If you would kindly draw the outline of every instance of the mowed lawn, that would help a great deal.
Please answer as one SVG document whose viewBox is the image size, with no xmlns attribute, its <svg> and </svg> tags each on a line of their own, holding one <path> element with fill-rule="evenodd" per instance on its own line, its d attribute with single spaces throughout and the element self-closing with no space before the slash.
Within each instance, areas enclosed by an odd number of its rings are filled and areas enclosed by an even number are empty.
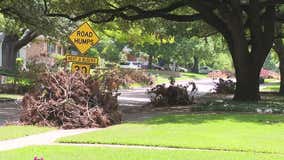
<svg viewBox="0 0 284 160">
<path fill-rule="evenodd" d="M 31 126 L 2 126 L 4 127 L 0 127 L 0 141 L 4 140 L 17 138 L 31 135 L 36 134 L 37 134 L 49 131 L 54 130 L 54 128 L 41 127 Z"/>
<path fill-rule="evenodd" d="M 284 160 L 284 155 L 278 154 L 249 153 L 247 152 L 235 152 L 213 151 L 187 150 L 166 150 L 148 149 L 114 148 L 92 147 L 65 146 L 34 146 L 8 151 L 0 152 L 0 160 L 32 160 L 34 156 L 42 157 L 46 160 Z"/>
<path fill-rule="evenodd" d="M 13 94 L 2 94 L 4 93 L 0 94 L 0 99 L 22 99 L 23 97 L 23 95 Z"/>
<path fill-rule="evenodd" d="M 180 77 L 175 77 L 175 80 L 178 81 L 188 81 L 202 79 L 207 78 L 209 77 L 205 74 L 188 73 L 184 73 L 182 72 Z M 170 75 L 164 74 L 157 74 L 157 78 L 156 83 L 159 84 L 165 83 L 169 83 L 169 77 L 171 77 Z"/>
<path fill-rule="evenodd" d="M 280 85 L 281 84 L 271 84 L 267 86 L 263 88 L 262 87 L 262 91 L 275 92 L 279 91 Z"/>
<path fill-rule="evenodd" d="M 139 123 L 128 123 L 115 126 L 99 131 L 63 138 L 58 140 L 59 142 L 72 143 L 91 143 L 114 144 L 143 145 L 148 146 L 160 146 L 186 148 L 211 149 L 216 150 L 239 151 L 251 152 L 274 153 L 284 154 L 284 115 L 271 115 L 249 114 L 193 114 L 191 115 L 179 115 L 163 116 L 155 118 Z"/>
</svg>

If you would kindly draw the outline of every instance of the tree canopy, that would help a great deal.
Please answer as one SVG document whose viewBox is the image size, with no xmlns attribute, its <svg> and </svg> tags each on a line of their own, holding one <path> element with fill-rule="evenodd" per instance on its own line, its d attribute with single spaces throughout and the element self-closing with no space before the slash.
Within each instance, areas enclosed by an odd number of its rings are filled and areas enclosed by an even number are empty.
<svg viewBox="0 0 284 160">
<path fill-rule="evenodd" d="M 117 23 L 122 23 L 128 21 L 144 24 L 147 29 L 156 29 L 169 21 L 179 22 L 178 26 L 182 26 L 183 23 L 197 21 L 204 22 L 210 26 L 212 31 L 206 33 L 220 33 L 226 41 L 232 58 L 236 74 L 237 85 L 234 98 L 237 100 L 257 100 L 260 98 L 259 93 L 259 74 L 265 60 L 273 45 L 276 36 L 275 27 L 277 23 L 284 23 L 284 0 L 187 0 L 170 0 L 166 1 L 156 0 L 99 0 L 95 1 L 91 0 L 85 0 L 81 1 L 73 0 L 44 0 L 40 1 L 32 0 L 6 0 L 0 2 L 0 12 L 7 16 L 20 20 L 33 25 L 40 22 L 44 24 L 51 22 L 53 18 L 62 18 L 74 21 L 88 20 L 94 23 L 104 23 L 113 21 Z M 155 26 L 150 25 L 154 17 L 156 21 L 162 21 Z M 200 27 L 202 22 L 195 27 Z"/>
</svg>

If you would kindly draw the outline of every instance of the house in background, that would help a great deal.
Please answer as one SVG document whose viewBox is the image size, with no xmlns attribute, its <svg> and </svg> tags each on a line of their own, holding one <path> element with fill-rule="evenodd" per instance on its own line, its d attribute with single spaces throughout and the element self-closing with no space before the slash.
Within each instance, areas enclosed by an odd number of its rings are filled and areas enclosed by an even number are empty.
<svg viewBox="0 0 284 160">
<path fill-rule="evenodd" d="M 55 42 L 50 40 L 44 36 L 40 35 L 42 36 L 39 36 L 25 47 L 22 49 L 26 50 L 25 53 L 26 54 L 25 56 L 27 60 L 31 59 L 36 56 L 47 56 L 51 54 L 59 54 L 63 55 L 64 53 L 64 49 L 63 45 L 59 42 Z"/>
<path fill-rule="evenodd" d="M 59 41 L 55 42 L 50 40 L 46 37 L 42 35 L 41 35 L 27 45 L 20 49 L 20 50 L 18 53 L 18 58 L 22 58 L 24 63 L 24 68 L 26 65 L 26 63 L 33 59 L 33 58 L 41 56 L 45 57 L 54 54 L 59 54 L 64 55 L 65 52 L 64 47 Z M 4 33 L 1 32 L 0 35 L 0 68 L 2 65 L 2 44 L 4 37 Z"/>
</svg>

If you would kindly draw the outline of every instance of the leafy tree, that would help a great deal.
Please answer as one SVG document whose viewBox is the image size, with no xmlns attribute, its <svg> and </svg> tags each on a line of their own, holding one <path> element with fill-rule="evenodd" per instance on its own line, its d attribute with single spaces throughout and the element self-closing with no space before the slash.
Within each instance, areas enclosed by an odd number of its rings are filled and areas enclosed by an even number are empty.
<svg viewBox="0 0 284 160">
<path fill-rule="evenodd" d="M 201 20 L 210 25 L 225 38 L 232 58 L 236 74 L 237 83 L 234 100 L 256 100 L 260 99 L 259 90 L 259 74 L 267 55 L 271 49 L 274 39 L 275 30 L 274 30 L 276 22 L 284 22 L 284 15 L 282 7 L 284 2 L 281 0 L 208 0 L 170 0 L 166 1 L 146 0 L 134 0 L 130 1 L 112 0 L 100 0 L 96 1 L 90 0 L 79 1 L 71 0 L 66 1 L 50 0 L 45 0 L 41 8 L 44 8 L 44 15 L 48 17 L 63 17 L 73 21 L 82 20 L 86 18 L 95 23 L 100 23 L 112 21 L 121 21 L 121 19 L 131 21 L 153 18 L 162 18 L 170 21 L 187 22 Z M 5 10 L 6 14 L 10 14 L 14 12 L 6 8 L 1 7 L 2 10 Z M 20 15 L 18 10 L 15 15 Z M 31 6 L 30 1 L 27 5 Z"/>
<path fill-rule="evenodd" d="M 153 58 L 157 53 L 155 53 L 157 48 L 159 44 L 164 43 L 168 43 L 168 40 L 164 39 L 165 38 L 169 38 L 165 36 L 164 38 L 157 35 L 155 31 L 151 32 L 150 31 L 145 29 L 143 26 L 139 26 L 139 23 L 135 23 L 131 24 L 127 23 L 109 23 L 111 24 L 103 25 L 92 25 L 98 30 L 104 34 L 108 39 L 111 38 L 115 43 L 120 45 L 121 51 L 123 47 L 127 46 L 131 48 L 132 50 L 132 54 L 138 53 L 138 54 L 142 52 L 148 54 L 149 58 L 149 66 L 151 69 L 151 66 Z M 116 52 L 117 55 L 118 56 L 124 56 L 117 54 L 121 52 Z"/>
<path fill-rule="evenodd" d="M 19 50 L 33 40 L 39 35 L 47 35 L 51 36 L 55 38 L 59 38 L 63 41 L 70 29 L 74 27 L 74 23 L 62 18 L 50 18 L 44 17 L 44 9 L 41 7 L 45 4 L 43 2 L 35 1 L 29 1 L 21 0 L 17 1 L 11 0 L 6 0 L 4 1 L 0 1 L 0 32 L 4 33 L 4 39 L 2 45 L 3 63 L 3 69 L 7 70 L 14 71 L 16 66 L 16 57 Z"/>
<path fill-rule="evenodd" d="M 2 17 L 1 15 L 0 20 L 0 24 L 2 24 L 0 27 L 0 32 L 4 33 L 4 38 L 2 44 L 2 64 L 4 69 L 11 70 L 15 70 L 17 53 L 19 49 L 26 45 L 31 41 L 39 35 L 35 32 L 27 29 L 21 29 L 20 25 L 15 21 L 11 19 Z"/>
</svg>

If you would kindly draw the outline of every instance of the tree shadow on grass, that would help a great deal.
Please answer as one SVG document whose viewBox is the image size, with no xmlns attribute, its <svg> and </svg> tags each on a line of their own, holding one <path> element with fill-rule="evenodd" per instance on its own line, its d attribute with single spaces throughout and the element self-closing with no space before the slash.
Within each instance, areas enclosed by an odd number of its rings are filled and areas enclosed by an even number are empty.
<svg viewBox="0 0 284 160">
<path fill-rule="evenodd" d="M 232 122 L 256 123 L 266 125 L 273 125 L 275 124 L 284 123 L 284 115 L 274 115 L 254 114 L 235 114 L 237 113 L 232 114 L 228 113 L 222 114 L 217 114 L 212 113 L 208 114 L 189 114 L 177 115 L 161 116 L 142 122 L 144 124 L 158 125 L 163 124 L 198 124 L 211 122 L 216 121 L 225 120 L 234 121 Z"/>
<path fill-rule="evenodd" d="M 140 124 L 151 124 L 155 125 L 164 124 L 197 124 L 223 120 L 235 122 L 254 123 L 269 125 L 284 123 L 284 99 L 282 96 L 278 96 L 269 94 L 262 94 L 262 100 L 258 102 L 242 102 L 232 101 L 230 96 L 224 95 L 225 96 L 215 95 L 209 95 L 209 98 L 201 97 L 202 101 L 199 101 L 197 104 L 188 106 L 167 107 L 163 107 L 160 115 L 155 116 L 155 113 L 160 113 L 159 108 L 155 108 L 150 111 L 147 115 L 151 114 L 156 117 L 146 120 L 142 122 L 137 122 Z M 273 114 L 262 114 L 256 113 L 258 108 L 264 111 L 269 110 L 273 110 Z M 142 111 L 143 113 L 144 109 L 140 111 L 139 110 L 140 114 L 136 114 L 136 116 L 143 116 Z M 278 112 L 276 113 L 276 109 Z"/>
</svg>

